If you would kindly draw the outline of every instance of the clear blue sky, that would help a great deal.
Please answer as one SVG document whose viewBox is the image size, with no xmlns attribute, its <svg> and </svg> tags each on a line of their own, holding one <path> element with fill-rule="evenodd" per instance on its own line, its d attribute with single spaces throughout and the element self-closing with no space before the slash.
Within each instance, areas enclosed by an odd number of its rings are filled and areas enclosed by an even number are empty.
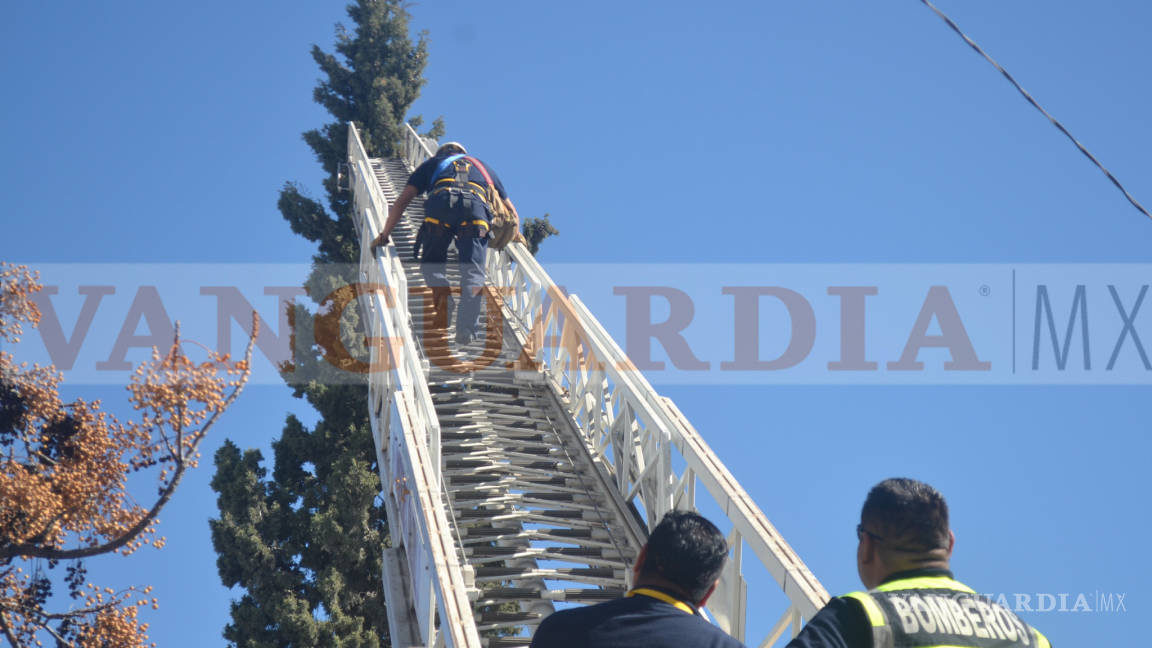
<svg viewBox="0 0 1152 648">
<path fill-rule="evenodd" d="M 1085 158 L 919 1 L 884 3 L 752 2 L 416 3 L 413 27 L 431 31 L 428 82 L 415 112 L 446 118 L 449 133 L 498 169 L 523 215 L 549 214 L 563 234 L 546 242 L 542 263 L 1148 263 L 1152 221 L 1138 214 Z M 6 91 L 0 105 L 0 181 L 4 198 L 0 259 L 30 263 L 119 262 L 306 263 L 312 248 L 289 231 L 274 207 L 281 183 L 296 179 L 320 196 L 320 174 L 299 134 L 329 119 L 310 99 L 318 73 L 308 53 L 313 42 L 329 50 L 343 3 L 16 3 L 4 9 L 0 45 Z M 908 474 L 939 486 L 953 507 L 956 574 L 982 592 L 1125 594 L 1126 613 L 1026 613 L 1059 646 L 1119 643 L 1135 636 L 1151 605 L 1145 586 L 1152 572 L 1140 553 L 1151 530 L 1145 462 L 1151 451 L 1146 386 L 736 386 L 657 384 L 678 404 L 831 593 L 856 589 L 853 530 L 866 489 L 883 477 Z M 1147 205 L 1152 204 L 1151 9 L 1147 2 L 964 3 L 941 0 L 940 6 L 1007 68 Z M 163 608 L 147 617 L 161 646 L 219 645 L 230 593 L 219 585 L 206 520 L 216 513 L 206 464 L 185 483 L 162 519 L 169 547 L 93 569 L 97 578 L 156 583 Z M 303 411 L 282 386 L 250 388 L 213 435 L 206 456 L 224 436 L 258 448 L 278 434 L 286 410 Z M 76 389 L 114 401 L 119 388 Z"/>
</svg>

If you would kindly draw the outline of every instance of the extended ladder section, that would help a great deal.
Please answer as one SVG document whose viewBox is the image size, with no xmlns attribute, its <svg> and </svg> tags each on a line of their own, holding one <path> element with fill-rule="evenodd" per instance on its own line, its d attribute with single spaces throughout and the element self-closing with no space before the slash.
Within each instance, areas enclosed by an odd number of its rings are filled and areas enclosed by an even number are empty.
<svg viewBox="0 0 1152 648">
<path fill-rule="evenodd" d="M 350 171 L 361 250 L 359 300 L 371 350 L 370 413 L 390 527 L 391 547 L 385 550 L 384 575 L 392 646 L 514 647 L 527 645 L 537 624 L 558 608 L 619 598 L 631 583 L 631 565 L 652 528 L 668 510 L 710 504 L 705 514 L 727 532 L 732 552 L 707 612 L 721 628 L 752 646 L 774 646 L 825 603 L 828 594 L 670 400 L 660 397 L 578 298 L 561 291 L 521 243 L 488 253 L 484 336 L 470 344 L 455 344 L 452 323 L 435 322 L 431 297 L 411 248 L 424 217 L 422 200 L 412 202 L 392 235 L 392 244 L 373 252 L 370 247 L 409 174 L 435 147 L 408 127 L 399 159 L 368 159 L 354 126 L 349 126 Z M 459 287 L 454 257 L 449 256 L 449 278 Z"/>
</svg>

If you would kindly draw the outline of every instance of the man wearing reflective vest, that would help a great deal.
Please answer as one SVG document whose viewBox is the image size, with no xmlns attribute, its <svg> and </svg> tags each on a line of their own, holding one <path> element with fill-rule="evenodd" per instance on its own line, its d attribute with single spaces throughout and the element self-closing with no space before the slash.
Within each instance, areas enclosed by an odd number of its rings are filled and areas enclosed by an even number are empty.
<svg viewBox="0 0 1152 648">
<path fill-rule="evenodd" d="M 744 648 L 744 645 L 701 616 L 699 611 L 714 590 L 728 553 L 726 538 L 711 522 L 694 512 L 673 510 L 653 529 L 633 568 L 634 586 L 624 597 L 595 605 L 561 610 L 545 618 L 533 635 L 531 648 Z"/>
<path fill-rule="evenodd" d="M 1015 648 L 1051 648 L 1047 639 L 1010 611 L 953 579 L 948 567 L 955 539 L 949 527 L 947 504 L 941 494 L 929 485 L 906 477 L 882 480 L 868 493 L 857 529 L 857 562 L 860 579 L 868 591 L 856 592 L 831 600 L 786 648 L 933 648 L 940 647 Z"/>
<path fill-rule="evenodd" d="M 460 301 L 456 319 L 456 342 L 466 345 L 478 337 L 481 327 L 481 293 L 485 278 L 485 256 L 490 227 L 491 209 L 486 200 L 486 190 L 489 182 L 510 211 L 516 211 L 498 176 L 478 159 L 467 155 L 466 149 L 459 142 L 449 142 L 440 146 L 435 155 L 421 164 L 410 176 L 401 194 L 390 207 L 388 217 L 382 232 L 372 243 L 373 248 L 384 245 L 410 202 L 421 193 L 428 193 L 424 206 L 425 218 L 417 238 L 416 249 L 422 249 L 421 269 L 427 284 L 432 290 L 436 316 L 433 326 L 445 331 L 449 325 L 453 301 L 446 267 L 449 245 L 455 240 L 461 277 Z"/>
</svg>

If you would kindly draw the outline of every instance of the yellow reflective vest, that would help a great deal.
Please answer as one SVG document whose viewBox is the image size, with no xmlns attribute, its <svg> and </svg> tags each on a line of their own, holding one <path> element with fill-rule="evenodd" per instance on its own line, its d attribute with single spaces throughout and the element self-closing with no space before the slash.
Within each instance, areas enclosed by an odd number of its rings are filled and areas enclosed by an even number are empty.
<svg viewBox="0 0 1152 648">
<path fill-rule="evenodd" d="M 978 594 L 965 585 L 946 575 L 911 577 L 889 581 L 868 592 L 854 592 L 844 596 L 859 601 L 867 615 L 872 631 L 874 648 L 1050 648 L 1050 643 L 1041 633 L 1028 625 L 1010 610 Z"/>
</svg>

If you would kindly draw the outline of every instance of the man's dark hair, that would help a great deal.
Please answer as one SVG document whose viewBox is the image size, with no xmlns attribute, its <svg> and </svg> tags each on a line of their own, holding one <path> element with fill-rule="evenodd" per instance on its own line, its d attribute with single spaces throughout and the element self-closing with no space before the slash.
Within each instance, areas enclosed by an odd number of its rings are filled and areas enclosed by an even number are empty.
<svg viewBox="0 0 1152 648">
<path fill-rule="evenodd" d="M 652 532 L 648 540 L 647 558 L 641 569 L 641 575 L 657 575 L 680 587 L 691 599 L 692 603 L 698 604 L 718 577 L 727 557 L 728 549 L 724 536 L 711 522 L 694 512 L 674 510 L 667 513 Z"/>
<path fill-rule="evenodd" d="M 861 525 L 869 532 L 884 539 L 879 541 L 882 547 L 900 551 L 923 552 L 949 547 L 949 528 L 948 509 L 944 498 L 933 486 L 910 478 L 889 478 L 871 488 L 861 511 Z"/>
</svg>

